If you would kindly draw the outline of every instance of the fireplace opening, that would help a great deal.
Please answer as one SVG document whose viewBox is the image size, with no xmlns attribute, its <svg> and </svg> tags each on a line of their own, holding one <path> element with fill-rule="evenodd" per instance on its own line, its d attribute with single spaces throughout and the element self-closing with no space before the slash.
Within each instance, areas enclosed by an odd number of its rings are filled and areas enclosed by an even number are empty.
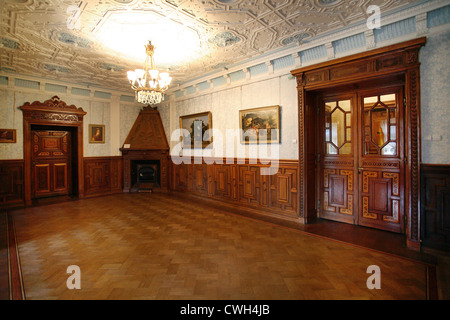
<svg viewBox="0 0 450 320">
<path fill-rule="evenodd" d="M 137 182 L 140 183 L 153 183 L 157 182 L 156 177 L 156 173 L 157 173 L 155 169 L 152 165 L 140 165 L 140 168 L 138 168 L 137 178 Z"/>
<path fill-rule="evenodd" d="M 139 192 L 150 192 L 153 190 L 160 188 L 160 168 L 159 160 L 131 160 L 131 171 L 132 187 L 130 191 Z"/>
</svg>

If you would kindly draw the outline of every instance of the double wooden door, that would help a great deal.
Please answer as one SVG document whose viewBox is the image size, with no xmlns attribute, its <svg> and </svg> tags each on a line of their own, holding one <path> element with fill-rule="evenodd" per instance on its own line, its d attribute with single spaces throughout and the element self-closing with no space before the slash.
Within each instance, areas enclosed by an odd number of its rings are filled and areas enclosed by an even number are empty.
<svg viewBox="0 0 450 320">
<path fill-rule="evenodd" d="M 32 165 L 32 198 L 38 198 L 62 195 L 68 195 L 71 191 L 71 133 L 68 131 L 44 130 L 32 130 L 32 157 L 31 161 Z"/>
<path fill-rule="evenodd" d="M 404 167 L 405 163 L 404 146 L 404 104 L 402 86 L 388 89 L 353 92 L 336 95 L 322 95 L 319 109 L 318 170 L 318 217 L 402 233 L 404 232 Z"/>
</svg>

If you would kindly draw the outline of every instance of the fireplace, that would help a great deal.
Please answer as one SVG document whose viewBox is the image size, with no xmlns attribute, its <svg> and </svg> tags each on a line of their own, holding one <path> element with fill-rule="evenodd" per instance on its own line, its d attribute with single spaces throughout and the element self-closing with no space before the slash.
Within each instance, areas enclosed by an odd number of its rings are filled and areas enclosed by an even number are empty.
<svg viewBox="0 0 450 320">
<path fill-rule="evenodd" d="M 148 192 L 167 191 L 169 180 L 168 174 L 169 148 L 167 140 L 160 116 L 158 111 L 151 107 L 144 107 L 138 116 L 121 149 L 123 158 L 123 174 L 124 192 Z"/>
<path fill-rule="evenodd" d="M 147 191 L 150 192 L 156 189 L 160 188 L 160 160 L 131 160 L 130 168 L 131 172 L 131 192 L 143 192 Z"/>
<path fill-rule="evenodd" d="M 157 179 L 157 175 L 158 171 L 156 167 L 153 165 L 138 165 L 137 172 L 137 183 L 157 183 L 159 179 Z"/>
</svg>

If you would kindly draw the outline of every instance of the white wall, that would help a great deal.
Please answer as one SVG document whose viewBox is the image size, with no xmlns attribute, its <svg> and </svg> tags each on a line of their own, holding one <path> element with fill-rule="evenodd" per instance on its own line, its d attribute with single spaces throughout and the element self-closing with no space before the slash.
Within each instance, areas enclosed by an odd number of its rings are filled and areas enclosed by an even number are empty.
<svg viewBox="0 0 450 320">
<path fill-rule="evenodd" d="M 426 45 L 422 48 L 420 53 L 421 71 L 421 122 L 422 144 L 422 162 L 428 164 L 450 164 L 450 92 L 449 88 L 450 82 L 450 29 L 441 33 L 435 34 L 428 36 Z"/>
<path fill-rule="evenodd" d="M 84 97 L 68 94 L 27 89 L 22 90 L 12 86 L 5 88 L 0 88 L 0 128 L 5 129 L 16 129 L 17 138 L 16 143 L 0 143 L 0 159 L 4 160 L 23 159 L 23 118 L 22 111 L 18 108 L 28 102 L 38 101 L 43 102 L 51 98 L 56 95 L 63 101 L 70 105 L 74 105 L 81 108 L 88 113 L 84 116 L 83 127 L 84 134 L 83 141 L 84 157 L 117 156 L 121 155 L 120 149 L 135 120 L 142 106 L 135 103 L 127 103 L 119 101 L 119 96 L 112 96 L 111 99 L 102 99 L 90 97 Z M 89 124 L 101 124 L 105 125 L 105 143 L 89 143 Z"/>
<path fill-rule="evenodd" d="M 239 84 L 224 85 L 217 88 L 198 92 L 182 99 L 164 103 L 159 109 L 169 114 L 169 119 L 162 118 L 164 125 L 171 133 L 179 127 L 179 118 L 182 116 L 209 111 L 212 113 L 212 125 L 213 129 L 219 130 L 223 138 L 222 141 L 213 138 L 214 150 L 213 154 L 205 153 L 205 155 L 220 156 L 225 156 L 226 144 L 226 131 L 230 129 L 239 130 L 239 110 L 277 105 L 280 107 L 281 142 L 275 146 L 279 148 L 279 159 L 298 159 L 297 98 L 296 81 L 287 73 L 273 78 L 249 81 L 244 80 Z M 259 158 L 267 158 L 271 159 L 278 158 L 277 154 L 271 152 L 269 147 L 267 157 L 256 156 Z M 240 157 L 237 151 L 239 142 L 237 138 L 234 142 L 234 157 Z M 249 153 L 249 146 L 244 144 L 245 157 L 254 158 Z M 224 150 L 222 155 L 217 153 L 220 149 L 220 142 Z M 171 141 L 172 149 L 179 141 Z M 166 112 L 171 108 L 171 112 Z"/>
</svg>

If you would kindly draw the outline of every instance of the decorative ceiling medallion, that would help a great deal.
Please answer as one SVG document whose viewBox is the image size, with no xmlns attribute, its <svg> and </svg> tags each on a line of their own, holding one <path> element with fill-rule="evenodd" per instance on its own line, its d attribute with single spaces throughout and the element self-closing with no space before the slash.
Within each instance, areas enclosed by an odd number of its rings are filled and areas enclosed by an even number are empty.
<svg viewBox="0 0 450 320">
<path fill-rule="evenodd" d="M 115 65 L 115 64 L 108 63 L 104 63 L 100 65 L 99 68 L 110 71 L 120 71 L 124 69 L 122 66 Z"/>
<path fill-rule="evenodd" d="M 138 62 L 142 62 L 145 58 L 145 39 L 151 39 L 156 45 L 155 59 L 160 67 L 167 68 L 175 65 L 179 65 L 196 59 L 207 53 L 200 46 L 200 41 L 198 32 L 192 28 L 163 15 L 153 10 L 108 10 L 98 23 L 93 32 L 96 40 L 105 48 L 114 51 L 110 53 L 114 55 L 120 54 L 123 58 L 132 60 Z"/>
<path fill-rule="evenodd" d="M 242 1 L 243 0 L 214 0 L 214 2 L 215 2 L 222 5 L 229 5 L 238 3 Z"/>
<path fill-rule="evenodd" d="M 212 69 L 222 69 L 226 68 L 229 64 L 230 63 L 224 62 L 222 63 L 221 63 L 211 66 Z"/>
<path fill-rule="evenodd" d="M 313 37 L 314 36 L 310 33 L 306 32 L 302 33 L 300 33 L 290 37 L 288 37 L 282 40 L 281 43 L 286 46 L 291 44 L 293 43 L 297 43 L 299 44 L 305 42 L 306 39 L 309 39 Z"/>
<path fill-rule="evenodd" d="M 0 44 L 3 48 L 14 49 L 18 49 L 19 47 L 19 43 L 13 40 L 5 38 L 1 38 Z"/>
<path fill-rule="evenodd" d="M 129 4 L 133 2 L 134 1 L 136 0 L 113 0 L 116 2 L 120 4 Z"/>
<path fill-rule="evenodd" d="M 210 42 L 215 44 L 220 47 L 227 47 L 232 45 L 241 41 L 241 38 L 237 37 L 230 32 L 226 31 L 215 35 L 215 37 L 209 39 Z"/>
<path fill-rule="evenodd" d="M 85 48 L 90 48 L 92 44 L 92 42 L 88 40 L 74 35 L 69 33 L 63 32 L 62 31 L 59 35 L 58 40 L 66 44 L 74 45 L 78 47 Z"/>
<path fill-rule="evenodd" d="M 316 4 L 321 7 L 330 7 L 338 5 L 341 1 L 342 0 L 315 0 Z"/>
<path fill-rule="evenodd" d="M 44 66 L 43 66 L 45 70 L 53 72 L 59 72 L 68 73 L 69 71 L 70 70 L 66 67 L 59 66 L 57 65 L 48 64 L 44 64 Z"/>
</svg>

